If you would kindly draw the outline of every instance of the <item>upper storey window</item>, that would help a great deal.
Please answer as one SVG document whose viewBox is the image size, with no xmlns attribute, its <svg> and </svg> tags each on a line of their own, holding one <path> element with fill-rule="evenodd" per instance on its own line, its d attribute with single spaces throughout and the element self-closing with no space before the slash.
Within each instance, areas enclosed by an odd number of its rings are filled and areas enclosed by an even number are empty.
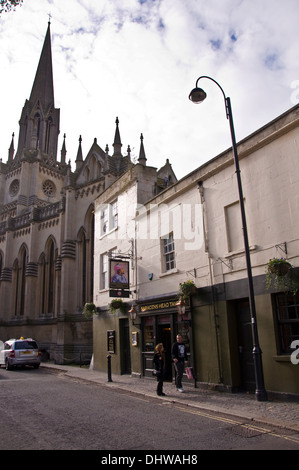
<svg viewBox="0 0 299 470">
<path fill-rule="evenodd" d="M 162 244 L 163 266 L 163 271 L 166 272 L 171 271 L 171 270 L 176 268 L 175 249 L 175 245 L 174 240 L 173 233 L 170 233 L 168 237 L 162 239 Z"/>
<path fill-rule="evenodd" d="M 106 204 L 102 209 L 101 214 L 101 234 L 102 236 L 106 234 L 110 231 L 117 228 L 118 224 L 118 200 L 114 201 L 110 204 Z"/>
</svg>

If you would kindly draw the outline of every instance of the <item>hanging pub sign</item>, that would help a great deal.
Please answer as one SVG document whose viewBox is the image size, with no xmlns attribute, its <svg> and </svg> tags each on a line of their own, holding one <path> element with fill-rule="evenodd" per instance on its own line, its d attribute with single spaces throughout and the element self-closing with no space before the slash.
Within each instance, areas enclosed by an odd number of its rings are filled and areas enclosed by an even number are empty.
<svg viewBox="0 0 299 470">
<path fill-rule="evenodd" d="M 111 258 L 109 261 L 110 264 L 109 269 L 109 280 L 110 296 L 121 297 L 129 297 L 129 261 L 120 260 Z"/>
</svg>

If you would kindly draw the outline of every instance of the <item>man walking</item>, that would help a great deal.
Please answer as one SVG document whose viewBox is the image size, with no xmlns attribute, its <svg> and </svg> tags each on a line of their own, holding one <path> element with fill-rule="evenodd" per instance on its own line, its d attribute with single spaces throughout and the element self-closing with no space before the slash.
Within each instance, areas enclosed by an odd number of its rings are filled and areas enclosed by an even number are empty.
<svg viewBox="0 0 299 470">
<path fill-rule="evenodd" d="M 176 338 L 177 341 L 173 344 L 172 349 L 172 357 L 174 364 L 176 372 L 176 386 L 178 391 L 182 393 L 184 390 L 182 386 L 182 378 L 184 370 L 184 362 L 187 361 L 186 347 L 184 343 L 183 344 L 183 339 L 181 334 L 178 334 Z"/>
</svg>

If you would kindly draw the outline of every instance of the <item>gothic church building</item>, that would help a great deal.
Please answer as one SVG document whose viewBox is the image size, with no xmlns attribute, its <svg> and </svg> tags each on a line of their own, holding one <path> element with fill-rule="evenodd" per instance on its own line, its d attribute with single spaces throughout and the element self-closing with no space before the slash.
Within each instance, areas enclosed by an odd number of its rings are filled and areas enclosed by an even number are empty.
<svg viewBox="0 0 299 470">
<path fill-rule="evenodd" d="M 128 146 L 127 155 L 123 155 L 118 118 L 116 125 L 112 156 L 107 146 L 103 151 L 95 139 L 87 155 L 83 158 L 80 136 L 74 172 L 66 159 L 66 144 L 64 136 L 60 159 L 57 159 L 60 115 L 60 109 L 55 108 L 52 63 L 50 23 L 49 23 L 30 97 L 25 103 L 21 114 L 17 150 L 14 149 L 14 135 L 11 142 L 6 163 L 0 162 L 0 341 L 22 336 L 36 339 L 45 356 L 58 363 L 77 362 L 89 360 L 92 354 L 92 320 L 85 318 L 82 313 L 83 304 L 93 301 L 94 200 L 109 186 L 133 166 Z M 168 162 L 157 173 L 157 181 L 153 188 L 153 196 L 162 189 L 168 176 L 175 177 Z M 142 136 L 138 164 L 146 165 Z"/>
</svg>

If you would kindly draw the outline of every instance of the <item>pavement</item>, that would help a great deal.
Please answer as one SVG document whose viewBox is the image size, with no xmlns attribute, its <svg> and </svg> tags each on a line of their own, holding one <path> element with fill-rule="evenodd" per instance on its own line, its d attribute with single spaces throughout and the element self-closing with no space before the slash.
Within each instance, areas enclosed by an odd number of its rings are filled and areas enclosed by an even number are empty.
<svg viewBox="0 0 299 470">
<path fill-rule="evenodd" d="M 140 377 L 139 375 L 123 375 L 111 374 L 111 381 L 109 381 L 107 372 L 99 371 L 86 367 L 82 367 L 71 365 L 59 365 L 46 362 L 41 364 L 41 368 L 58 373 L 76 380 L 88 382 L 103 386 L 107 388 L 121 390 L 136 394 L 145 397 L 150 397 L 165 401 L 195 408 L 204 411 L 218 413 L 231 417 L 249 420 L 257 424 L 262 424 L 281 428 L 292 431 L 299 432 L 299 402 L 291 401 L 284 397 L 274 398 L 270 398 L 268 393 L 268 401 L 257 401 L 254 394 L 233 393 L 213 390 L 208 388 L 194 387 L 194 382 L 188 382 L 184 387 L 184 393 L 178 392 L 172 383 L 164 382 L 163 390 L 166 396 L 158 397 L 156 393 L 156 379 Z"/>
</svg>

